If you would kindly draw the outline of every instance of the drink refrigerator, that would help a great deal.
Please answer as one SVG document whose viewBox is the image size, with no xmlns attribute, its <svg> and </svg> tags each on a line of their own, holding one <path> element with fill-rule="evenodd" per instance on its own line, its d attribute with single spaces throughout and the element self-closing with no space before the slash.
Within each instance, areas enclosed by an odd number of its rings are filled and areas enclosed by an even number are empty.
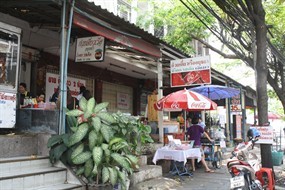
<svg viewBox="0 0 285 190">
<path fill-rule="evenodd" d="M 0 128 L 14 128 L 16 123 L 16 117 L 17 99 L 18 80 L 19 76 L 20 56 L 20 52 L 21 42 L 20 44 L 21 36 L 21 29 L 5 23 L 0 22 Z"/>
</svg>

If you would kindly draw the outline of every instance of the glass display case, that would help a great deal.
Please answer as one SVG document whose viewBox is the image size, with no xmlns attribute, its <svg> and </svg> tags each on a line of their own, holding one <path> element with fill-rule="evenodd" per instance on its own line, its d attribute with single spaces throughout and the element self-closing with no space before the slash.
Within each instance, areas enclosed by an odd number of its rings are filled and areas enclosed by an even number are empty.
<svg viewBox="0 0 285 190">
<path fill-rule="evenodd" d="M 15 127 L 16 119 L 17 92 L 18 76 L 18 70 L 20 61 L 20 49 L 21 29 L 4 23 L 0 22 L 0 128 L 11 128 Z"/>
</svg>

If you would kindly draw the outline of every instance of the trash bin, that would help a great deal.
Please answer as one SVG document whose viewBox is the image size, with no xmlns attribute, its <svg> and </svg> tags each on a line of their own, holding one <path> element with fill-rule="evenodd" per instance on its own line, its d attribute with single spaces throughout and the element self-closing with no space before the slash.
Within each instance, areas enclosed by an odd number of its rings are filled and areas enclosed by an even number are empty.
<svg viewBox="0 0 285 190">
<path fill-rule="evenodd" d="M 283 164 L 283 152 L 272 151 L 272 161 L 274 166 L 281 166 L 279 165 Z"/>
</svg>

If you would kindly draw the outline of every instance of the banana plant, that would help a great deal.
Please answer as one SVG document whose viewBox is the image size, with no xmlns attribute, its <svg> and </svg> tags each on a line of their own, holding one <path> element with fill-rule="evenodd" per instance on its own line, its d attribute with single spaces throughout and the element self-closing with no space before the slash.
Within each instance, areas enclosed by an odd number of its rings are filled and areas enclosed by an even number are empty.
<svg viewBox="0 0 285 190">
<path fill-rule="evenodd" d="M 124 190 L 126 187 L 126 180 L 128 176 L 132 174 L 135 169 L 138 169 L 138 142 L 153 142 L 149 134 L 151 130 L 150 126 L 144 125 L 140 122 L 138 118 L 131 116 L 127 116 L 120 112 L 114 113 L 107 112 L 108 103 L 106 102 L 96 104 L 94 97 L 87 101 L 85 98 L 81 98 L 79 102 L 79 108 L 67 112 L 67 123 L 71 133 L 60 135 L 56 135 L 51 137 L 48 142 L 48 146 L 50 149 L 50 161 L 54 163 L 59 160 L 73 168 L 75 173 L 87 183 L 94 183 L 98 184 L 111 183 L 113 186 L 119 182 Z"/>
</svg>

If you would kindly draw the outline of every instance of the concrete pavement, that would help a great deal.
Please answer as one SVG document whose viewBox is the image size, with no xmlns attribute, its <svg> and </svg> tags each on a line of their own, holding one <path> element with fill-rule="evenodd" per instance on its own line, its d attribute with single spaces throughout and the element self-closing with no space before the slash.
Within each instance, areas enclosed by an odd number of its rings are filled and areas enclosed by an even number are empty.
<svg viewBox="0 0 285 190">
<path fill-rule="evenodd" d="M 163 177 L 159 177 L 139 183 L 136 187 L 129 190 L 230 190 L 230 175 L 227 170 L 226 164 L 231 155 L 232 148 L 227 148 L 227 152 L 223 153 L 223 163 L 221 169 L 215 169 L 214 173 L 204 173 L 204 167 L 195 169 L 196 170 L 191 177 L 187 176 L 182 176 L 181 178 L 176 175 L 172 175 L 168 173 L 169 169 L 169 165 L 166 164 L 162 166 L 163 173 Z M 276 183 L 275 190 L 285 190 L 285 157 L 283 154 L 283 160 L 284 166 L 283 164 L 279 166 L 274 166 L 274 169 L 276 177 Z M 260 149 L 258 145 L 252 150 L 260 158 Z M 211 164 L 209 163 L 211 170 Z"/>
<path fill-rule="evenodd" d="M 183 176 L 181 181 L 178 176 L 173 176 L 169 174 L 164 174 L 164 177 L 168 177 L 174 179 L 175 179 L 175 181 L 179 182 L 179 185 L 173 188 L 170 188 L 170 190 L 229 190 L 230 188 L 230 175 L 227 170 L 226 164 L 228 160 L 230 157 L 230 151 L 232 151 L 228 149 L 228 151 L 224 154 L 224 158 L 222 167 L 219 169 L 215 169 L 215 173 L 206 173 L 204 172 L 204 168 L 199 168 L 194 172 L 192 177 L 187 176 Z M 284 185 L 285 179 L 285 156 L 283 155 L 284 164 L 279 166 L 274 166 L 275 175 L 277 176 L 276 180 L 281 180 L 279 184 L 278 182 L 275 188 L 277 190 L 285 189 L 285 183 Z M 260 155 L 260 151 L 259 147 L 255 147 L 253 151 L 259 156 Z"/>
<path fill-rule="evenodd" d="M 204 168 L 199 168 L 194 172 L 192 177 L 184 176 L 181 178 L 184 180 L 180 180 L 177 176 L 169 176 L 169 174 L 165 175 L 167 176 L 175 179 L 180 182 L 179 186 L 171 189 L 174 190 L 229 190 L 230 188 L 230 175 L 227 171 L 226 165 L 222 165 L 221 169 L 216 169 L 214 173 L 206 173 L 204 172 Z"/>
</svg>

